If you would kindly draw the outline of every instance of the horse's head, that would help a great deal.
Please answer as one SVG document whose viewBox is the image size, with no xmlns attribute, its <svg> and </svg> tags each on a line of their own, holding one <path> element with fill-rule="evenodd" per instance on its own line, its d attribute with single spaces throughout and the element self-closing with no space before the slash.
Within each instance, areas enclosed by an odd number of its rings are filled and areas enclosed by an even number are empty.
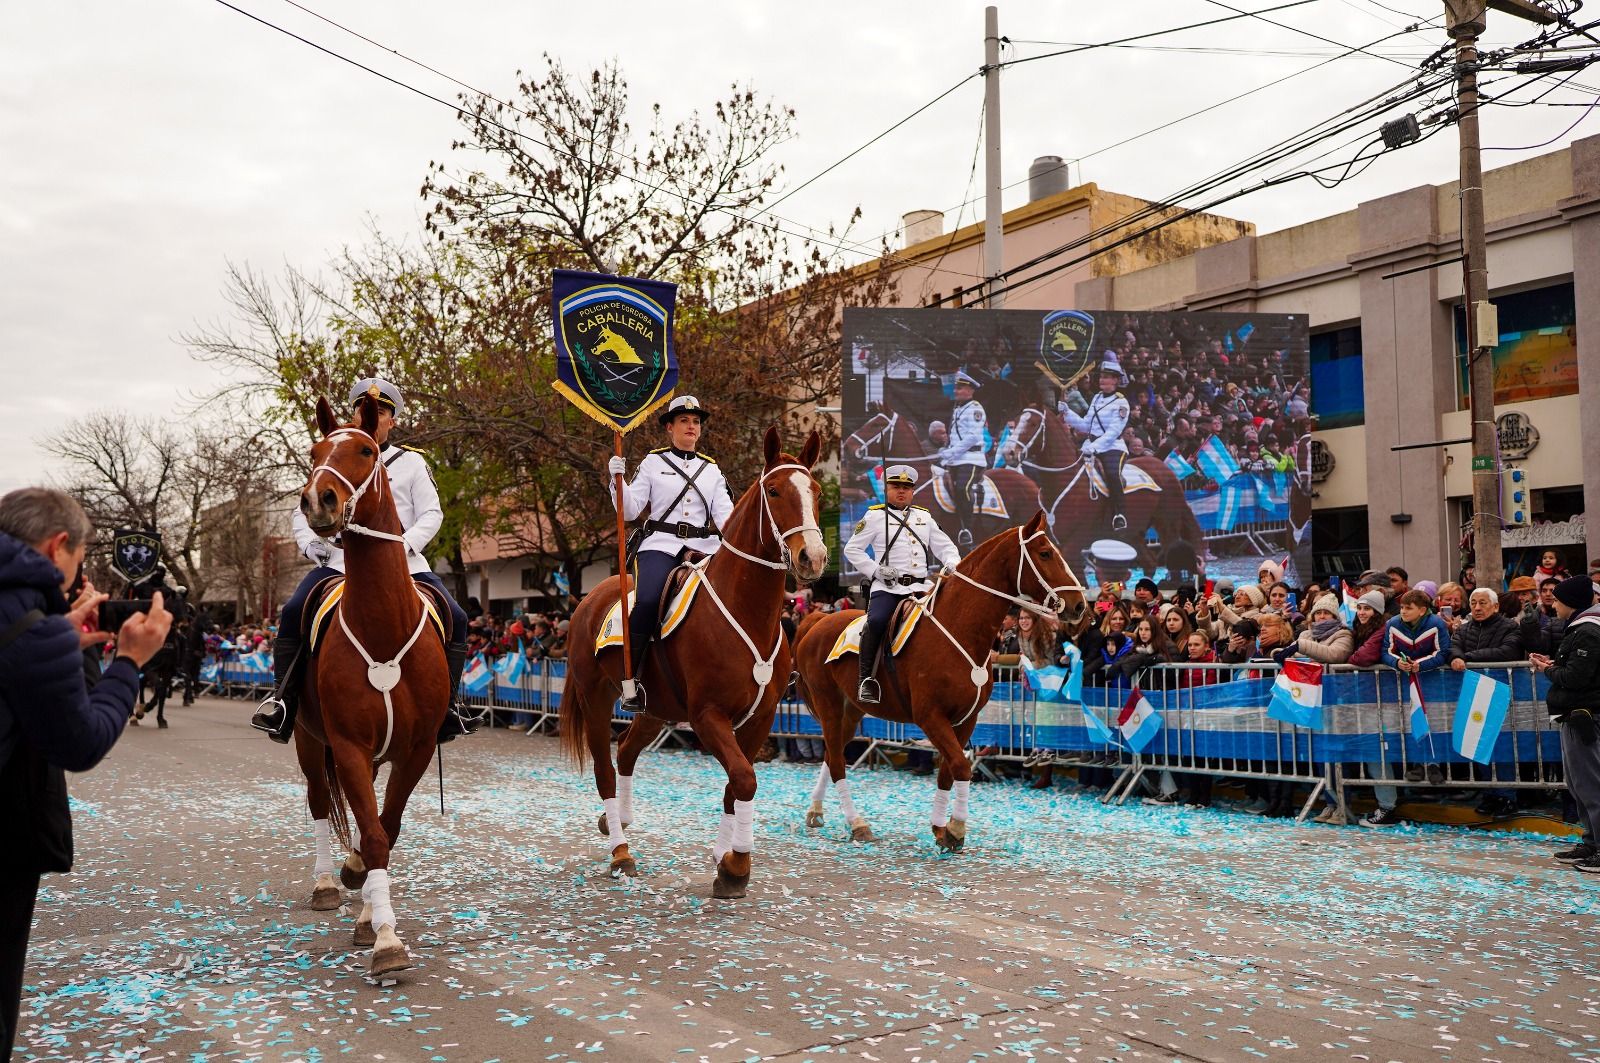
<svg viewBox="0 0 1600 1063">
<path fill-rule="evenodd" d="M 1045 416 L 1039 408 L 1030 406 L 1025 408 L 1018 414 L 1015 426 L 1008 438 L 1002 452 L 1006 465 L 1014 468 L 1019 467 L 1024 459 L 1034 456 L 1036 448 L 1042 447 L 1045 428 Z"/>
<path fill-rule="evenodd" d="M 1069 634 L 1075 637 L 1086 628 L 1089 617 L 1089 607 L 1084 588 L 1049 533 L 1045 513 L 1041 508 L 1027 524 L 1018 530 L 1020 549 L 1017 572 L 1017 594 L 1041 603 L 1044 609 L 1059 616 Z"/>
<path fill-rule="evenodd" d="M 355 511 L 362 498 L 382 477 L 378 443 L 375 437 L 379 409 L 377 399 L 364 395 L 357 405 L 357 416 L 354 422 L 341 426 L 326 398 L 319 398 L 316 410 L 317 427 L 323 436 L 311 449 L 312 471 L 307 484 L 302 491 L 299 505 L 312 531 L 323 537 L 331 537 L 355 519 Z"/>
<path fill-rule="evenodd" d="M 821 441 L 817 431 L 811 433 L 798 458 L 782 452 L 776 426 L 769 428 L 764 441 L 765 466 L 757 487 L 761 494 L 762 507 L 770 530 L 782 544 L 791 572 L 799 582 L 812 582 L 819 578 L 827 568 L 828 552 L 817 520 L 821 510 L 821 488 L 810 472 L 820 456 Z"/>
</svg>

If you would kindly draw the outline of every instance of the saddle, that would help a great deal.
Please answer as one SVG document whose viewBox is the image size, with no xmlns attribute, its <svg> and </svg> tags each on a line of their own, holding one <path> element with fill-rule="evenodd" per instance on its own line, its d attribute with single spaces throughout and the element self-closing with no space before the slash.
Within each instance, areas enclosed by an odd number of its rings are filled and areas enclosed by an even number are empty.
<svg viewBox="0 0 1600 1063">
<path fill-rule="evenodd" d="M 684 562 L 671 571 L 664 586 L 655 625 L 658 639 L 666 639 L 680 626 L 695 598 L 700 585 L 701 572 L 688 566 L 707 556 L 694 551 L 685 551 Z M 594 652 L 598 653 L 612 646 L 622 646 L 623 640 L 620 601 L 613 603 L 606 611 L 596 634 Z M 630 611 L 637 600 L 636 593 L 630 589 L 629 596 Z"/>
<path fill-rule="evenodd" d="M 892 661 L 910 638 L 923 614 L 921 598 L 906 595 L 891 615 L 885 637 L 880 644 L 874 666 L 875 674 L 883 667 L 893 668 Z M 825 659 L 825 663 L 830 663 L 845 656 L 859 654 L 861 635 L 865 628 L 866 618 L 865 613 L 850 622 L 841 632 Z"/>
<path fill-rule="evenodd" d="M 342 575 L 329 575 L 318 582 L 308 595 L 303 609 L 301 629 L 307 641 L 306 657 L 315 655 L 333 621 L 344 592 L 346 576 Z M 449 646 L 454 633 L 451 629 L 451 612 L 437 589 L 428 584 L 414 581 L 414 586 L 423 593 L 424 608 L 431 625 L 438 634 L 445 646 Z"/>
<path fill-rule="evenodd" d="M 1010 518 L 1009 510 L 1001 493 L 991 477 L 984 475 L 981 479 L 981 491 L 977 507 L 977 514 L 1005 520 Z M 945 513 L 955 513 L 954 494 L 949 481 L 949 472 L 932 477 L 931 481 L 935 504 Z"/>
</svg>

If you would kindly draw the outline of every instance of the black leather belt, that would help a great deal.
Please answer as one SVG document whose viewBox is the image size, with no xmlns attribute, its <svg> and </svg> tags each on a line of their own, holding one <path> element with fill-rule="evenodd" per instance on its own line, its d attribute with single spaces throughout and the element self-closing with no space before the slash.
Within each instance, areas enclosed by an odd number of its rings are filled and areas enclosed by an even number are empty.
<svg viewBox="0 0 1600 1063">
<path fill-rule="evenodd" d="M 720 533 L 714 526 L 697 526 L 682 522 L 671 523 L 653 520 L 645 520 L 644 525 L 650 532 L 663 532 L 681 539 L 692 539 L 710 537 L 721 538 Z"/>
<path fill-rule="evenodd" d="M 884 581 L 890 585 L 899 585 L 906 586 L 921 583 L 926 581 L 927 577 L 907 574 L 899 576 L 896 580 Z"/>
</svg>

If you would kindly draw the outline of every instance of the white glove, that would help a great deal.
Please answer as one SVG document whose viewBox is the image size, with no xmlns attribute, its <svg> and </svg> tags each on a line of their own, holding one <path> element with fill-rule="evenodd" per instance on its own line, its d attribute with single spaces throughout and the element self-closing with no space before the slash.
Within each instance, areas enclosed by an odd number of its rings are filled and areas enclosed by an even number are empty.
<svg viewBox="0 0 1600 1063">
<path fill-rule="evenodd" d="M 953 564 L 946 563 L 941 566 L 940 573 L 941 575 L 946 577 L 954 575 L 957 567 Z"/>
<path fill-rule="evenodd" d="M 332 559 L 333 554 L 332 547 L 325 541 L 321 539 L 313 539 L 306 547 L 304 553 L 308 560 L 321 567 L 326 567 Z"/>
<path fill-rule="evenodd" d="M 626 463 L 625 458 L 619 455 L 614 455 L 609 459 L 607 468 L 609 476 L 626 475 Z"/>
</svg>

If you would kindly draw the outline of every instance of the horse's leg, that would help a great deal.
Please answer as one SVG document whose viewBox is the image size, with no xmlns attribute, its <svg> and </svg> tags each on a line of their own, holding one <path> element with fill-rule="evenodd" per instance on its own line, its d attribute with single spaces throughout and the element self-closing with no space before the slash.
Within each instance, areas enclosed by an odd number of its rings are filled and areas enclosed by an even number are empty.
<svg viewBox="0 0 1600 1063">
<path fill-rule="evenodd" d="M 392 762 L 379 819 L 391 855 L 399 836 L 404 810 L 417 784 L 427 771 L 433 756 L 434 745 L 429 741 L 417 745 L 406 760 Z M 369 973 L 376 976 L 408 968 L 411 964 L 407 950 L 395 931 L 392 919 L 388 927 L 378 923 L 377 915 L 387 900 L 389 880 L 386 870 L 379 882 L 381 889 L 373 885 L 375 872 L 369 872 L 368 885 L 363 887 L 364 912 L 370 919 L 374 931 L 373 952 Z"/>
<path fill-rule="evenodd" d="M 941 712 L 935 712 L 916 722 L 943 757 L 939 787 L 942 792 L 949 777 L 949 818 L 942 827 L 935 821 L 932 831 L 936 842 L 945 851 L 957 851 L 962 847 L 966 832 L 972 767 L 961 740 L 947 717 Z M 940 800 L 936 793 L 934 810 L 935 820 L 941 815 Z M 964 722 L 963 729 L 970 736 L 971 730 Z"/>
<path fill-rule="evenodd" d="M 331 797 L 324 769 L 324 745 L 308 734 L 305 726 L 294 729 L 293 738 L 298 762 L 307 784 L 307 805 L 313 821 L 316 849 L 314 867 L 314 887 L 309 905 L 314 911 L 336 910 L 343 902 L 343 893 L 333 876 L 334 868 L 330 821 Z"/>
<path fill-rule="evenodd" d="M 842 764 L 844 741 L 839 740 L 840 721 L 845 712 L 844 694 L 830 666 L 824 665 L 825 673 L 815 687 L 806 684 L 807 701 L 823 732 L 825 754 L 811 798 L 805 821 L 808 827 L 819 828 L 825 823 L 824 800 L 828 789 L 835 779 L 844 777 L 841 770 L 836 777 L 834 771 L 835 749 Z"/>
<path fill-rule="evenodd" d="M 825 749 L 824 767 L 831 781 L 845 821 L 850 830 L 850 841 L 869 842 L 877 840 L 864 816 L 859 815 L 854 805 L 849 786 L 845 749 L 860 723 L 862 712 L 851 704 L 843 707 L 832 719 L 832 731 L 825 725 Z"/>
<path fill-rule="evenodd" d="M 663 721 L 642 715 L 636 715 L 617 743 L 616 758 L 616 794 L 620 824 L 625 832 L 634 820 L 632 800 L 635 769 L 639 755 L 666 725 Z M 602 813 L 599 823 L 600 834 L 609 836 L 608 818 L 606 813 Z"/>
<path fill-rule="evenodd" d="M 713 886 L 713 898 L 736 899 L 745 896 L 751 868 L 751 853 L 753 846 L 753 802 L 756 790 L 755 771 L 734 735 L 731 719 L 712 709 L 696 722 L 695 732 L 704 746 L 722 765 L 729 778 L 722 805 L 723 823 L 728 825 L 727 850 L 717 855 L 717 874 Z M 719 848 L 722 834 L 719 828 Z"/>
<path fill-rule="evenodd" d="M 375 770 L 370 761 L 370 751 L 353 744 L 333 741 L 333 752 L 338 781 L 350 808 L 351 816 L 359 830 L 359 860 L 366 873 L 362 884 L 363 916 L 358 922 L 358 934 L 362 924 L 369 921 L 374 934 L 374 951 L 368 974 L 376 975 L 401 968 L 387 965 L 398 957 L 404 967 L 410 963 L 395 933 L 395 916 L 390 899 L 389 859 L 390 841 L 381 821 L 373 780 Z"/>
<path fill-rule="evenodd" d="M 635 875 L 636 865 L 626 839 L 617 792 L 617 773 L 612 760 L 610 698 L 590 696 L 596 692 L 591 689 L 579 692 L 585 739 L 592 759 L 597 791 L 604 809 L 603 817 L 610 855 L 610 875 Z M 604 684 L 606 680 L 601 676 L 597 682 Z"/>
<path fill-rule="evenodd" d="M 165 729 L 169 726 L 164 714 L 165 704 L 170 691 L 169 683 L 163 677 L 158 677 L 153 690 L 153 695 L 156 700 L 156 710 L 159 729 Z"/>
</svg>

